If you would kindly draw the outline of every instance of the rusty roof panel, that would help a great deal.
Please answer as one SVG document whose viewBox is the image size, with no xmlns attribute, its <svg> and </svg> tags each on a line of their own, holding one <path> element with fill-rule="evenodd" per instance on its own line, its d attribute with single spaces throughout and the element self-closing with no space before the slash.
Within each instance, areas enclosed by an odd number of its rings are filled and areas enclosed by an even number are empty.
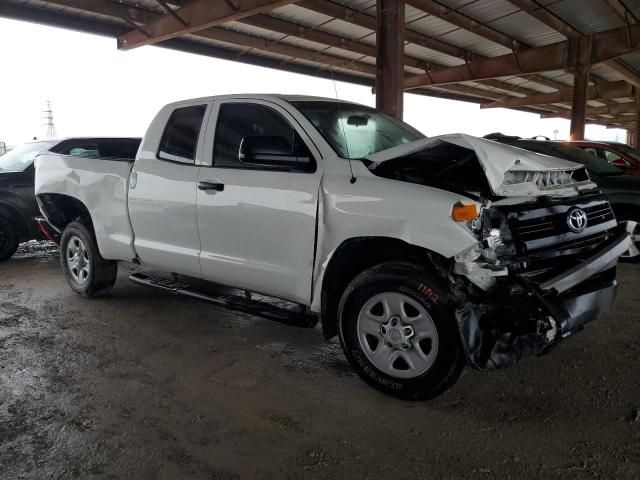
<svg viewBox="0 0 640 480">
<path fill-rule="evenodd" d="M 358 11 L 365 12 L 370 14 L 375 15 L 376 7 L 376 0 L 333 0 L 335 4 L 338 3 L 346 6 L 350 8 Z"/>
<path fill-rule="evenodd" d="M 530 46 L 540 46 L 563 41 L 567 39 L 563 35 L 557 32 L 523 11 L 519 11 L 511 15 L 496 20 L 491 23 L 492 27 Z"/>
<path fill-rule="evenodd" d="M 416 58 L 439 65 L 452 66 L 460 65 L 465 62 L 461 59 L 449 56 L 418 45 L 409 43 L 405 45 L 405 54 L 409 55 Z"/>
<path fill-rule="evenodd" d="M 439 0 L 443 4 L 460 12 L 484 24 L 489 24 L 494 21 L 517 12 L 518 8 L 506 0 L 487 0 L 483 1 L 455 0 Z"/>
<path fill-rule="evenodd" d="M 407 24 L 407 28 L 422 33 L 431 37 L 438 38 L 452 31 L 458 30 L 459 28 L 435 16 L 423 14 L 421 17 L 418 17 L 411 22 Z"/>
<path fill-rule="evenodd" d="M 221 28 L 228 29 L 234 31 L 263 38 L 275 41 L 282 39 L 286 35 L 257 27 L 250 26 L 239 22 L 226 22 L 223 27 L 218 27 Z"/>
<path fill-rule="evenodd" d="M 640 71 L 640 52 L 634 52 L 636 53 L 629 54 L 622 57 L 618 60 L 621 61 L 628 66 L 633 70 Z"/>
<path fill-rule="evenodd" d="M 475 34 L 462 29 L 458 29 L 438 38 L 441 40 L 465 49 L 476 54 L 489 57 L 503 55 L 510 53 L 511 50 L 494 42 L 493 42 Z"/>
<path fill-rule="evenodd" d="M 310 10 L 299 7 L 294 4 L 291 4 L 269 11 L 268 14 L 275 17 L 287 20 L 304 25 L 318 25 L 332 20 L 333 18 Z"/>
<path fill-rule="evenodd" d="M 579 4 L 572 0 L 539 0 L 539 3 L 573 27 L 583 33 L 592 33 L 599 32 L 623 26 L 622 19 L 616 14 L 614 10 L 607 5 L 606 1 L 600 0 L 580 0 Z"/>
</svg>

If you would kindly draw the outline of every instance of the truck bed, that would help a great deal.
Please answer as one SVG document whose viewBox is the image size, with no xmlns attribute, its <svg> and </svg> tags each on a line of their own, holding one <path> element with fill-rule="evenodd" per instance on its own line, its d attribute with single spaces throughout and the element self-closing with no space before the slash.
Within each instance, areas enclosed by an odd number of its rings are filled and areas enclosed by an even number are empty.
<svg viewBox="0 0 640 480">
<path fill-rule="evenodd" d="M 35 164 L 36 171 L 35 192 L 39 202 L 46 200 L 48 196 L 61 195 L 74 198 L 81 202 L 91 215 L 100 252 L 105 259 L 118 260 L 133 260 L 136 255 L 133 246 L 133 233 L 128 215 L 127 200 L 130 173 L 133 167 L 133 159 L 107 158 L 85 158 L 55 154 L 43 154 L 37 157 Z M 58 228 L 53 219 L 48 219 L 54 228 Z"/>
</svg>

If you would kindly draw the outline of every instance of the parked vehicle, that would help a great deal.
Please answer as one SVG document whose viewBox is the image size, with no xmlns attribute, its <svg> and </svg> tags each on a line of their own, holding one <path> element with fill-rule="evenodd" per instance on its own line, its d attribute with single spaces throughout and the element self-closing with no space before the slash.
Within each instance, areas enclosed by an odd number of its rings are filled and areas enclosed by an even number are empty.
<svg viewBox="0 0 640 480">
<path fill-rule="evenodd" d="M 580 148 L 595 156 L 595 157 L 620 169 L 626 174 L 640 175 L 640 152 L 626 144 L 608 141 L 585 141 L 571 141 L 569 144 Z"/>
<path fill-rule="evenodd" d="M 68 139 L 36 141 L 23 144 L 0 157 L 0 262 L 9 259 L 15 252 L 20 242 L 35 239 L 55 239 L 57 233 L 45 223 L 37 219 L 40 215 L 34 192 L 34 160 L 40 153 L 49 152 L 80 157 L 120 156 L 133 159 L 141 140 L 133 138 L 66 138 Z"/>
<path fill-rule="evenodd" d="M 595 157 L 587 151 L 567 143 L 544 141 L 499 135 L 494 137 L 497 141 L 535 152 L 560 158 L 585 165 L 593 179 L 607 196 L 619 223 L 630 233 L 633 243 L 630 249 L 621 256 L 621 260 L 632 263 L 640 262 L 640 177 L 627 175 L 620 169 Z"/>
<path fill-rule="evenodd" d="M 203 279 L 296 302 L 321 319 L 325 337 L 339 336 L 346 356 L 363 380 L 385 393 L 413 400 L 436 396 L 454 384 L 466 363 L 480 369 L 504 367 L 528 355 L 542 354 L 592 320 L 614 300 L 617 258 L 631 246 L 628 233 L 619 230 L 610 206 L 582 166 L 462 134 L 426 138 L 410 126 L 373 109 L 351 103 L 312 97 L 238 95 L 198 99 L 170 104 L 162 108 L 149 127 L 135 162 L 90 160 L 51 154 L 40 156 L 36 163 L 36 193 L 43 215 L 62 233 L 61 264 L 71 289 L 89 298 L 107 293 L 115 283 L 118 261 L 134 261 L 144 270 L 173 272 L 179 281 L 135 274 L 131 280 L 198 298 L 208 298 L 189 278 Z"/>
</svg>

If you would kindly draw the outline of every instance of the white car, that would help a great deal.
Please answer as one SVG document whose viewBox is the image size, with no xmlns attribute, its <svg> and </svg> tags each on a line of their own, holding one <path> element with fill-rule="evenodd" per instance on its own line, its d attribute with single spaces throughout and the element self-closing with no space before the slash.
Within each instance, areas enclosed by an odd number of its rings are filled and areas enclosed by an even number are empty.
<svg viewBox="0 0 640 480">
<path fill-rule="evenodd" d="M 438 395 L 454 384 L 466 364 L 481 369 L 504 367 L 528 355 L 541 354 L 591 321 L 614 300 L 617 258 L 630 247 L 629 235 L 619 230 L 611 208 L 581 165 L 462 134 L 427 138 L 408 125 L 369 107 L 330 99 L 276 95 L 238 95 L 194 99 L 164 106 L 151 123 L 134 162 L 80 159 L 61 155 L 40 155 L 36 168 L 36 193 L 43 216 L 62 233 L 61 262 L 70 287 L 87 298 L 107 293 L 115 283 L 118 261 L 137 262 L 143 270 L 159 270 L 290 300 L 320 318 L 327 339 L 339 334 L 347 359 L 366 381 L 383 392 L 409 399 L 424 399 Z M 133 280 L 204 298 L 194 287 L 138 275 Z"/>
</svg>

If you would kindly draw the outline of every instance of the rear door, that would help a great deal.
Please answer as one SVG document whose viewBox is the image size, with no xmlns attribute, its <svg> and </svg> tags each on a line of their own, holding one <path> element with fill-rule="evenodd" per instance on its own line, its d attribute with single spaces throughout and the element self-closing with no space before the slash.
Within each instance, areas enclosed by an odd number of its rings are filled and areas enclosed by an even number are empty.
<svg viewBox="0 0 640 480">
<path fill-rule="evenodd" d="M 135 237 L 134 246 L 142 262 L 167 271 L 196 276 L 201 274 L 199 257 L 200 247 L 196 217 L 196 186 L 200 165 L 210 102 L 182 103 L 172 110 L 162 111 L 153 122 L 158 124 L 155 134 L 153 124 L 147 137 L 156 138 L 156 143 L 149 144 L 146 139 L 137 159 L 130 179 L 128 203 L 131 221 Z"/>
<path fill-rule="evenodd" d="M 202 183 L 218 185 L 218 189 L 197 190 L 197 213 L 201 247 L 201 264 L 203 275 L 208 280 L 281 297 L 306 304 L 310 301 L 312 272 L 314 257 L 318 193 L 321 176 L 320 154 L 292 115 L 280 106 L 270 102 L 255 100 L 228 100 L 215 103 L 207 135 L 207 157 L 197 179 Z M 266 135 L 284 137 L 290 142 L 293 151 L 313 156 L 314 161 L 307 171 L 297 173 L 246 164 L 239 161 L 239 148 L 243 138 L 252 135 Z"/>
</svg>

